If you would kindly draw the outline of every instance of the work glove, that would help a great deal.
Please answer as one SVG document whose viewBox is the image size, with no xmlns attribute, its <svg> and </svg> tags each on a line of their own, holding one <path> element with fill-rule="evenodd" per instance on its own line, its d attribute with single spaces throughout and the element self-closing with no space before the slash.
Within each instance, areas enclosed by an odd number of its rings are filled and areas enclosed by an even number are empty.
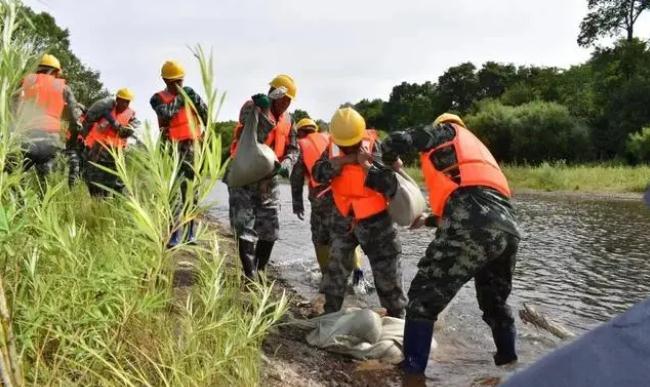
<svg viewBox="0 0 650 387">
<path fill-rule="evenodd" d="M 289 159 L 285 159 L 280 163 L 276 173 L 281 176 L 287 178 L 289 178 L 289 176 L 291 172 L 292 167 L 291 166 L 291 160 Z"/>
<path fill-rule="evenodd" d="M 294 210 L 294 214 L 298 217 L 299 220 L 304 221 L 304 210 Z"/>
<path fill-rule="evenodd" d="M 271 101 L 267 94 L 258 93 L 260 94 L 256 94 L 251 97 L 253 101 L 254 105 L 262 109 L 266 109 L 270 108 L 271 104 Z"/>
</svg>

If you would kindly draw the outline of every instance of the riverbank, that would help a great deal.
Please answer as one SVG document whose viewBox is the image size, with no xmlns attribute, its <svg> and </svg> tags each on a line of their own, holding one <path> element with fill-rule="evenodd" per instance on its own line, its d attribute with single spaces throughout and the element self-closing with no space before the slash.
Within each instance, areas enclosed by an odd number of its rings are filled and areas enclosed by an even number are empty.
<svg viewBox="0 0 650 387">
<path fill-rule="evenodd" d="M 262 344 L 260 385 L 272 387 L 297 386 L 394 386 L 401 385 L 401 378 L 395 367 L 377 362 L 363 362 L 312 347 L 305 342 L 307 331 L 287 323 L 295 319 L 307 319 L 323 313 L 323 299 L 308 300 L 296 292 L 285 280 L 277 268 L 272 266 L 268 270 L 269 279 L 274 282 L 273 294 L 278 300 L 284 295 L 289 299 L 288 309 L 280 324 L 270 330 Z M 238 271 L 236 244 L 231 233 L 214 218 L 208 218 L 209 225 L 214 228 L 219 238 L 220 251 L 226 258 L 226 263 L 230 269 Z"/>
<path fill-rule="evenodd" d="M 507 165 L 503 166 L 503 170 L 513 191 L 518 192 L 534 191 L 551 192 L 572 192 L 606 194 L 617 194 L 638 193 L 644 192 L 650 180 L 650 166 L 622 166 L 588 165 L 570 166 L 563 164 L 552 164 L 544 163 L 539 166 L 523 166 Z M 420 168 L 408 167 L 408 173 L 419 182 L 423 181 Z"/>
</svg>

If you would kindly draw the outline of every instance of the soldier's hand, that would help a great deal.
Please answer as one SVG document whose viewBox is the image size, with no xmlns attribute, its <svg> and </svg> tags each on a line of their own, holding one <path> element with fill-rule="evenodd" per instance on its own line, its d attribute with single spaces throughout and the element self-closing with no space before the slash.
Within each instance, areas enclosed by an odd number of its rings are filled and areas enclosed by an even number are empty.
<svg viewBox="0 0 650 387">
<path fill-rule="evenodd" d="M 259 107 L 259 108 L 264 110 L 270 108 L 271 104 L 271 101 L 268 95 L 260 93 L 252 96 L 251 98 L 255 106 Z"/>
<path fill-rule="evenodd" d="M 398 157 L 392 164 L 391 166 L 393 170 L 397 172 L 398 171 L 402 169 L 403 165 L 403 164 L 402 160 Z"/>
<path fill-rule="evenodd" d="M 422 214 L 413 222 L 409 228 L 409 229 L 413 230 L 421 228 L 425 226 L 425 224 L 427 216 L 424 214 Z"/>
<path fill-rule="evenodd" d="M 362 148 L 360 148 L 357 154 L 357 160 L 358 164 L 362 166 L 363 168 L 367 170 L 371 168 L 373 157 L 371 153 L 370 153 L 366 150 Z"/>
</svg>

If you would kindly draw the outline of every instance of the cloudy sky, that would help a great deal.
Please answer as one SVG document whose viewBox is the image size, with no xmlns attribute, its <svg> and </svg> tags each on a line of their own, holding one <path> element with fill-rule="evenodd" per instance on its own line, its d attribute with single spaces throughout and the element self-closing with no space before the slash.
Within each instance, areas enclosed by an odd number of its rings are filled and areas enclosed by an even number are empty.
<svg viewBox="0 0 650 387">
<path fill-rule="evenodd" d="M 240 105 L 252 94 L 266 91 L 268 81 L 277 73 L 291 74 L 298 82 L 298 96 L 292 108 L 306 109 L 313 117 L 327 119 L 341 103 L 368 98 L 387 98 L 393 85 L 403 81 L 416 82 L 435 80 L 447 67 L 466 61 L 480 64 L 488 60 L 564 67 L 586 60 L 590 52 L 576 45 L 579 24 L 586 11 L 586 0 L 454 0 L 332 0 L 324 1 L 302 0 L 148 0 L 126 1 L 94 0 L 26 0 L 27 4 L 37 10 L 50 12 L 60 25 L 69 29 L 74 52 L 86 63 L 101 72 L 102 81 L 111 90 L 124 86 L 132 88 L 136 94 L 135 108 L 141 118 L 152 120 L 154 116 L 148 104 L 149 97 L 164 86 L 159 77 L 160 66 L 165 59 L 174 58 L 185 63 L 188 71 L 187 84 L 201 90 L 198 67 L 189 50 L 188 45 L 200 44 L 214 52 L 216 84 L 227 96 L 219 120 L 235 119 Z M 650 38 L 650 16 L 639 21 L 638 35 Z"/>
</svg>

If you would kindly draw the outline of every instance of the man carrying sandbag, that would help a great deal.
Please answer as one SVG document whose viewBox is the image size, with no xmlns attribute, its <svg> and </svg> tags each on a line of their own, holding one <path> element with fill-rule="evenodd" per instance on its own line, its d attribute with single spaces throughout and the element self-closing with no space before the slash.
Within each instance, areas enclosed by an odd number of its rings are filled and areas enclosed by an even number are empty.
<svg viewBox="0 0 650 387">
<path fill-rule="evenodd" d="M 394 171 L 380 163 L 382 156 L 378 139 L 374 131 L 366 130 L 365 120 L 358 112 L 348 107 L 337 110 L 330 123 L 331 133 L 331 140 L 327 148 L 313 166 L 313 177 L 316 182 L 330 185 L 336 209 L 333 213 L 331 224 L 332 239 L 329 264 L 323 279 L 323 291 L 326 297 L 325 312 L 330 313 L 341 310 L 347 286 L 347 279 L 353 268 L 353 251 L 359 245 L 369 258 L 380 303 L 391 317 L 403 317 L 406 299 L 402 286 L 402 276 L 400 259 L 401 245 L 397 235 L 397 231 L 388 213 L 388 198 L 395 194 L 397 183 Z"/>
<path fill-rule="evenodd" d="M 312 119 L 304 118 L 298 122 L 296 126 L 300 155 L 290 177 L 292 193 L 293 212 L 300 220 L 304 220 L 303 188 L 306 179 L 308 187 L 308 196 L 311 206 L 310 222 L 312 238 L 320 271 L 324 275 L 328 265 L 331 239 L 331 219 L 333 211 L 335 211 L 333 199 L 329 185 L 319 183 L 314 180 L 312 173 L 313 166 L 323 153 L 329 144 L 330 140 L 329 134 L 318 132 L 318 125 Z M 353 285 L 357 285 L 363 277 L 363 272 L 361 268 L 361 259 L 359 251 L 355 248 L 355 265 L 353 273 Z"/>
<path fill-rule="evenodd" d="M 466 127 L 460 117 L 450 114 L 443 114 L 431 125 L 409 131 L 392 133 L 383 145 L 386 159 L 391 160 L 414 149 L 420 151 L 422 169 L 428 191 L 432 216 L 416 221 L 415 227 L 425 225 L 437 228 L 435 238 L 418 264 L 418 271 L 410 286 L 404 335 L 404 371 L 409 374 L 423 374 L 427 364 L 433 332 L 433 326 L 438 316 L 465 283 L 474 278 L 479 306 L 483 312 L 483 320 L 490 326 L 497 350 L 494 359 L 496 366 L 516 362 L 514 318 L 506 301 L 512 288 L 512 279 L 520 237 L 515 220 L 507 181 L 490 152 Z"/>
<path fill-rule="evenodd" d="M 254 182 L 243 185 L 235 184 L 237 177 L 230 168 L 226 180 L 229 185 L 229 211 L 231 225 L 237 237 L 239 254 L 245 276 L 250 279 L 254 279 L 257 272 L 263 272 L 270 258 L 274 244 L 279 235 L 279 221 L 278 217 L 279 205 L 279 176 L 289 177 L 292 168 L 298 158 L 298 148 L 295 131 L 292 127 L 292 119 L 287 110 L 296 95 L 296 84 L 290 76 L 282 74 L 271 80 L 269 94 L 257 94 L 244 104 L 240 111 L 239 123 L 235 130 L 234 137 L 230 150 L 233 163 L 246 161 L 247 148 L 239 149 L 239 141 L 249 119 L 257 118 L 256 134 L 257 142 L 270 147 L 275 155 L 278 167 L 269 174 Z"/>
<path fill-rule="evenodd" d="M 177 148 L 180 155 L 181 161 L 179 176 L 181 180 L 180 189 L 183 203 L 190 198 L 196 200 L 194 192 L 188 192 L 189 188 L 188 181 L 194 179 L 195 172 L 193 167 L 194 159 L 194 144 L 202 138 L 202 126 L 207 120 L 207 106 L 200 96 L 191 88 L 183 85 L 185 70 L 181 64 L 175 61 L 166 61 L 161 68 L 161 76 L 167 88 L 153 95 L 150 100 L 150 105 L 156 113 L 163 143 L 168 143 Z M 194 221 L 190 221 L 186 234 L 177 226 L 173 232 L 167 247 L 173 247 L 181 242 L 184 233 L 186 240 L 193 242 L 194 236 Z M 185 97 L 190 99 L 186 104 Z"/>
<path fill-rule="evenodd" d="M 87 111 L 83 132 L 85 139 L 87 165 L 84 170 L 84 174 L 89 191 L 92 196 L 101 197 L 110 194 L 103 187 L 111 189 L 117 192 L 122 192 L 123 184 L 116 175 L 103 169 L 115 170 L 115 160 L 110 150 L 126 148 L 128 138 L 134 134 L 134 128 L 140 125 L 134 110 L 129 107 L 134 97 L 134 93 L 129 88 L 122 88 L 117 91 L 115 98 L 108 97 L 94 103 Z"/>
</svg>

